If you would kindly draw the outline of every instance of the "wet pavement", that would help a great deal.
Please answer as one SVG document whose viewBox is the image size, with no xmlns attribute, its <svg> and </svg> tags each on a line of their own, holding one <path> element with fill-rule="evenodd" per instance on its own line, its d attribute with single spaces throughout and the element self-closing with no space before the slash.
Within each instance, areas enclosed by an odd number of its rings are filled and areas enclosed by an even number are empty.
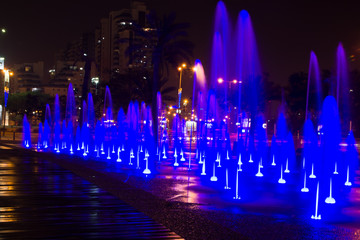
<svg viewBox="0 0 360 240">
<path fill-rule="evenodd" d="M 220 197 L 218 191 L 202 185 L 198 177 L 194 174 L 188 172 L 186 167 L 173 168 L 169 162 L 162 163 L 155 178 L 145 179 L 118 169 L 112 164 L 94 159 L 87 159 L 61 154 L 41 153 L 18 148 L 15 150 L 0 149 L 0 154 L 5 154 L 10 158 L 0 162 L 11 163 L 22 169 L 24 177 L 37 168 L 43 172 L 68 172 L 65 168 L 76 174 L 70 178 L 60 174 L 56 177 L 43 177 L 44 184 L 42 189 L 51 186 L 55 189 L 49 199 L 43 203 L 52 202 L 53 214 L 45 223 L 50 223 L 53 217 L 55 226 L 38 227 L 37 231 L 60 233 L 50 238 L 64 238 L 72 236 L 81 238 L 103 238 L 109 235 L 131 239 L 140 235 L 124 235 L 121 219 L 117 212 L 105 208 L 108 203 L 114 209 L 125 207 L 143 216 L 141 212 L 152 218 L 145 221 L 152 221 L 150 231 L 158 229 L 155 234 L 162 233 L 168 238 L 177 238 L 174 232 L 187 239 L 360 239 L 360 197 L 359 180 L 353 188 L 353 201 L 342 213 L 352 218 L 330 222 L 305 219 L 298 216 L 299 210 L 290 203 L 275 201 L 268 196 L 272 204 L 264 204 L 260 202 L 242 203 L 235 203 Z M 37 180 L 33 180 L 31 187 L 21 189 L 19 184 L 10 184 L 19 195 L 27 193 L 29 204 L 26 211 L 14 214 L 11 205 L 7 215 L 17 216 L 18 222 L 29 219 L 27 215 L 30 211 L 35 216 L 47 212 L 38 204 L 32 209 L 35 200 L 41 196 L 40 192 L 32 189 Z M 56 209 L 64 205 L 66 192 L 70 192 L 81 202 L 97 194 L 96 204 L 100 208 L 104 208 L 103 213 L 91 207 L 85 207 L 79 212 L 60 214 Z M 44 225 L 40 220 L 31 216 L 32 221 L 24 225 L 20 224 L 11 228 L 3 229 L 19 239 L 23 231 L 31 233 L 30 229 L 39 222 Z M 61 235 L 61 232 L 68 229 L 73 235 Z M 104 197 L 105 191 L 110 193 L 117 198 Z M 27 168 L 18 166 L 24 161 Z M 163 225 L 156 225 L 151 219 Z M 0 209 L 0 214 L 5 215 L 6 207 L 3 213 Z M 0 231 L 0 237 L 5 235 Z M 57 202 L 57 198 L 64 199 Z M 14 183 L 19 182 L 13 178 Z M 91 229 L 89 234 L 86 229 Z M 4 202 L 0 197 L 0 203 Z M 138 224 L 141 230 L 140 220 Z"/>
<path fill-rule="evenodd" d="M 0 146 L 0 239 L 102 239 L 106 238 L 117 239 L 181 239 L 181 237 L 124 202 L 93 184 L 52 162 L 31 154 L 27 151 L 23 151 L 6 146 Z"/>
</svg>

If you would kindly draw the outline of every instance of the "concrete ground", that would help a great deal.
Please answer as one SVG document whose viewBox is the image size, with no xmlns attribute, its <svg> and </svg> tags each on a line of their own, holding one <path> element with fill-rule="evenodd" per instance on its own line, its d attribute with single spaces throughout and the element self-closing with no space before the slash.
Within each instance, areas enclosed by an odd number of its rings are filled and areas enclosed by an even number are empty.
<svg viewBox="0 0 360 240">
<path fill-rule="evenodd" d="M 99 192 L 106 191 L 128 205 L 170 230 L 164 231 L 175 238 L 176 234 L 187 239 L 358 239 L 360 232 L 360 204 L 357 195 L 360 191 L 358 184 L 352 188 L 352 203 L 344 208 L 340 215 L 349 217 L 346 218 L 341 217 L 338 221 L 315 221 L 301 215 L 301 210 L 297 209 L 291 204 L 277 200 L 270 195 L 266 196 L 272 204 L 266 205 L 259 202 L 236 203 L 220 197 L 218 191 L 203 185 L 195 174 L 190 173 L 184 168 L 177 168 L 175 173 L 171 165 L 165 162 L 157 167 L 158 174 L 155 178 L 145 179 L 117 168 L 115 163 L 110 164 L 106 162 L 93 159 L 84 159 L 76 156 L 60 155 L 44 152 L 36 152 L 19 148 L 14 144 L 2 142 L 1 156 L 8 156 L 13 154 L 19 162 L 13 164 L 22 164 L 20 159 L 30 157 L 30 162 L 40 162 L 58 165 L 58 169 L 66 169 L 83 179 L 95 185 Z M 60 227 L 56 230 L 67 229 L 65 223 L 73 218 L 61 215 L 56 219 Z M 30 188 L 24 188 L 20 191 L 27 191 L 29 196 L 37 196 L 38 192 Z M 65 180 L 61 179 L 51 185 L 60 189 Z M 88 209 L 84 208 L 85 219 L 91 218 Z M 110 228 L 103 227 L 102 232 L 111 232 Z M 108 220 L 113 219 L 119 219 L 119 216 L 109 216 Z M 79 183 L 74 183 L 74 187 L 80 187 Z M 122 205 L 117 201 L 113 206 Z M 54 201 L 54 207 L 60 203 Z M 84 196 L 91 194 L 85 191 Z M 43 171 L 48 171 L 46 166 Z M 34 212 L 39 212 L 35 207 Z M 103 205 L 100 201 L 99 206 Z"/>
<path fill-rule="evenodd" d="M 182 239 L 181 237 L 134 208 L 104 190 L 54 163 L 29 152 L 6 146 L 0 144 L 0 239 L 102 239 L 106 238 L 113 239 Z"/>
</svg>

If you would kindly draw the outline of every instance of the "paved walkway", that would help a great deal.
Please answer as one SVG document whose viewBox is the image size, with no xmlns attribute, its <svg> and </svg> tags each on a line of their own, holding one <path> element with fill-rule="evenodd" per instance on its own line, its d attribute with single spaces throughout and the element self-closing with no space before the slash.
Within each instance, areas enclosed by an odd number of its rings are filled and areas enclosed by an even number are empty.
<svg viewBox="0 0 360 240">
<path fill-rule="evenodd" d="M 180 239 L 181 237 L 132 207 L 100 188 L 54 163 L 35 156 L 26 151 L 21 151 L 4 146 L 0 146 L 0 239 L 97 239 L 101 238 L 122 239 Z"/>
<path fill-rule="evenodd" d="M 344 209 L 347 215 L 352 216 L 353 220 L 340 220 L 330 223 L 299 218 L 297 209 L 282 202 L 270 204 L 256 203 L 247 204 L 230 202 L 222 199 L 216 191 L 201 184 L 197 176 L 180 167 L 175 171 L 169 162 L 162 163 L 157 177 L 148 179 L 137 177 L 126 171 L 122 171 L 105 161 L 61 154 L 39 153 L 25 149 L 18 148 L 15 150 L 0 148 L 0 190 L 10 185 L 14 188 L 6 193 L 15 193 L 19 195 L 5 196 L 0 193 L 0 219 L 17 219 L 15 223 L 0 224 L 0 238 L 70 238 L 74 239 L 93 238 L 161 238 L 178 238 L 173 231 L 187 239 L 314 239 L 359 239 L 360 225 L 360 198 L 359 177 L 353 189 L 354 194 L 351 208 Z M 18 197 L 26 194 L 25 200 L 27 205 L 15 204 Z M 11 184 L 5 184 L 3 177 L 16 175 Z M 21 176 L 10 172 L 4 175 L 3 169 L 21 171 Z M 124 220 L 124 216 L 138 216 L 141 220 Z M 28 174 L 33 176 L 28 184 L 21 187 Z M 50 195 L 47 201 L 37 203 L 38 199 Z M 44 183 L 39 189 L 35 188 L 39 182 Z M 65 197 L 69 192 L 75 199 Z M 67 174 L 55 174 L 52 178 L 54 171 Z M 103 190 L 111 193 L 115 198 L 107 194 Z M 49 237 L 40 234 L 54 234 Z M 122 205 L 126 211 L 121 213 Z M 76 175 L 62 169 L 67 169 Z M 144 214 L 152 218 L 146 218 Z M 155 221 L 164 225 L 156 224 Z"/>
</svg>

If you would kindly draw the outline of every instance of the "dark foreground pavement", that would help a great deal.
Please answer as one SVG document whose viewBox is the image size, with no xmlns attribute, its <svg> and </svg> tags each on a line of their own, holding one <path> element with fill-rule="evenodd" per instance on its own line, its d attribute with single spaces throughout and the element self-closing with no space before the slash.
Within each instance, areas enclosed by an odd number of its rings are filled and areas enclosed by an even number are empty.
<svg viewBox="0 0 360 240">
<path fill-rule="evenodd" d="M 359 218 L 349 222 L 338 222 L 333 224 L 299 219 L 292 208 L 281 204 L 265 207 L 261 205 L 242 206 L 219 199 L 217 193 L 198 184 L 196 175 L 187 175 L 185 171 L 178 171 L 175 176 L 170 166 L 163 166 L 158 177 L 150 179 L 143 179 L 119 170 L 105 162 L 60 154 L 40 153 L 16 147 L 16 145 L 0 145 L 0 238 L 66 238 L 75 239 L 111 237 L 129 239 L 142 238 L 171 239 L 178 238 L 177 234 L 187 239 L 359 239 L 360 225 Z M 356 207 L 352 210 L 358 215 L 360 211 Z M 238 211 L 245 208 L 250 211 Z"/>
<path fill-rule="evenodd" d="M 105 238 L 118 239 L 180 239 L 181 237 L 142 213 L 102 189 L 54 163 L 35 156 L 31 152 L 0 146 L 0 239 L 101 239 Z"/>
</svg>

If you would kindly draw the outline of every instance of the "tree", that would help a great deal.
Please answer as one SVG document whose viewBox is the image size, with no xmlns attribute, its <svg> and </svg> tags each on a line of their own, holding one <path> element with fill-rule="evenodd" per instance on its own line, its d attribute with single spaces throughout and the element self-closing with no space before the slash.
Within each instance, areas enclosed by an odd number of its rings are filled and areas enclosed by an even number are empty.
<svg viewBox="0 0 360 240">
<path fill-rule="evenodd" d="M 308 74 L 303 72 L 294 73 L 289 77 L 288 81 L 289 85 L 286 89 L 286 96 L 287 104 L 289 112 L 292 129 L 297 130 L 301 129 L 305 121 L 306 110 L 307 110 L 308 114 L 308 118 L 310 118 L 316 122 L 318 121 L 321 109 L 322 102 L 324 99 L 324 97 L 334 92 L 333 90 L 334 80 L 330 71 L 328 70 L 323 70 L 321 75 L 320 83 L 321 81 L 322 92 L 317 92 L 314 80 L 311 80 L 310 85 L 308 103 L 308 109 L 306 109 L 307 94 L 308 78 Z M 318 99 L 320 99 L 320 103 Z"/>
<path fill-rule="evenodd" d="M 49 95 L 38 92 L 27 92 L 25 93 L 21 93 L 13 94 L 9 95 L 7 110 L 12 114 L 14 119 L 18 119 L 18 116 L 22 116 L 26 113 L 29 120 L 31 118 L 36 121 L 43 121 L 45 116 L 45 112 L 46 104 L 50 102 L 51 98 Z M 20 122 L 16 124 L 21 124 Z"/>
<path fill-rule="evenodd" d="M 112 79 L 114 80 L 111 84 L 117 85 L 120 84 L 124 91 L 128 90 L 124 96 L 144 101 L 147 103 L 152 103 L 152 109 L 154 132 L 157 136 L 157 92 L 161 92 L 163 100 L 175 100 L 168 94 L 176 89 L 173 87 L 166 87 L 166 83 L 169 78 L 170 69 L 176 69 L 179 64 L 183 62 L 190 64 L 192 60 L 193 43 L 186 39 L 187 33 L 188 23 L 175 23 L 176 18 L 174 13 L 160 17 L 155 12 L 151 12 L 147 17 L 147 27 L 134 25 L 132 30 L 136 36 L 140 36 L 141 40 L 132 43 L 127 52 L 132 58 L 139 54 L 145 46 L 151 50 L 151 68 L 141 67 L 131 68 L 126 76 L 114 73 Z M 119 88 L 114 91 L 119 91 Z M 122 79 L 122 81 L 115 80 Z"/>
<path fill-rule="evenodd" d="M 150 31 L 150 39 L 155 39 L 152 57 L 153 73 L 152 109 L 152 112 L 154 124 L 154 131 L 157 138 L 157 118 L 158 114 L 157 109 L 157 94 L 161 80 L 168 76 L 170 67 L 176 68 L 180 62 L 185 61 L 190 63 L 193 49 L 193 44 L 184 38 L 187 37 L 187 33 L 186 29 L 189 27 L 189 23 L 175 23 L 175 14 L 165 15 L 160 20 L 153 11 L 148 18 L 149 24 L 154 31 Z"/>
<path fill-rule="evenodd" d="M 136 70 L 131 70 L 126 74 L 121 74 L 113 73 L 110 81 L 108 85 L 110 87 L 113 98 L 113 105 L 114 109 L 118 109 L 122 106 L 125 110 L 131 100 L 136 100 L 139 102 L 144 102 L 147 104 L 152 104 L 153 84 L 153 79 L 152 72 L 147 69 L 138 69 Z M 172 94 L 176 89 L 175 87 L 171 87 L 165 86 L 169 79 L 164 78 L 159 81 L 157 91 L 161 93 L 162 99 L 165 102 L 175 102 L 176 98 Z"/>
<path fill-rule="evenodd" d="M 300 72 L 291 74 L 288 80 L 288 86 L 286 89 L 286 99 L 288 110 L 290 121 L 291 129 L 296 130 L 301 129 L 301 128 L 305 121 L 305 115 L 307 87 L 308 74 L 303 72 Z M 313 108 L 309 106 L 309 110 Z"/>
<path fill-rule="evenodd" d="M 352 129 L 357 138 L 360 134 L 360 113 L 355 110 L 360 108 L 360 71 L 358 70 L 354 70 L 350 72 L 349 79 L 350 80 L 349 85 L 350 89 L 349 90 L 349 97 L 350 101 L 349 105 L 352 110 L 354 110 L 349 114 L 351 115 L 350 119 L 352 120 L 352 125 L 353 123 Z"/>
</svg>

